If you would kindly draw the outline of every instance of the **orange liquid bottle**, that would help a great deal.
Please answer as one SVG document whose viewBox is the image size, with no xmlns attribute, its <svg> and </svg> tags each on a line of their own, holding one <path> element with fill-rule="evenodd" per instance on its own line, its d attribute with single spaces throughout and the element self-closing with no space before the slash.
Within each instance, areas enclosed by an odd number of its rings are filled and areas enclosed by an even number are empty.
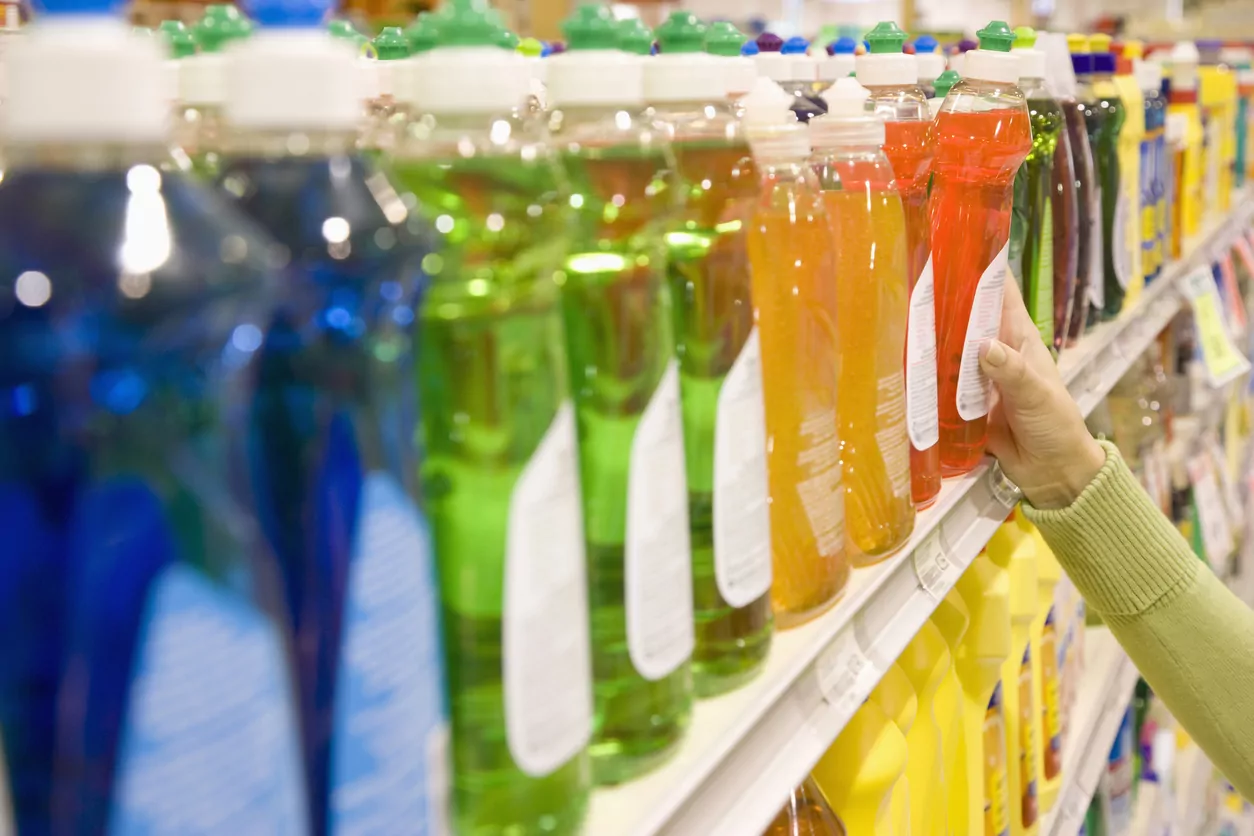
<svg viewBox="0 0 1254 836">
<path fill-rule="evenodd" d="M 913 500 L 919 509 L 932 505 L 941 488 L 934 289 L 928 191 L 934 152 L 933 122 L 926 95 L 919 83 L 919 60 L 901 51 L 906 35 L 892 22 L 881 22 L 865 36 L 871 51 L 856 58 L 857 80 L 869 90 L 875 113 L 886 119 L 883 151 L 890 162 L 905 215 L 910 302 L 905 360 L 907 416 Z"/>
<path fill-rule="evenodd" d="M 812 778 L 808 777 L 791 793 L 787 802 L 761 836 L 845 836 L 845 830 Z"/>
<path fill-rule="evenodd" d="M 884 121 L 866 110 L 868 91 L 851 77 L 838 80 L 827 93 L 828 114 L 811 119 L 810 136 L 814 151 L 811 159 L 818 178 L 832 240 L 837 309 L 836 326 L 839 350 L 838 417 L 845 490 L 847 541 L 854 566 L 878 562 L 905 543 L 913 530 L 915 515 L 910 479 L 910 445 L 906 428 L 906 388 L 902 357 L 905 351 L 908 295 L 905 218 L 890 164 L 883 152 Z"/>
<path fill-rule="evenodd" d="M 837 382 L 836 289 L 832 277 L 831 242 L 817 181 L 808 163 L 808 135 L 789 110 L 793 99 L 773 82 L 760 78 L 744 101 L 744 123 L 761 180 L 749 226 L 748 251 L 752 273 L 752 293 L 760 340 L 765 411 L 773 578 L 771 595 L 778 628 L 785 629 L 811 619 L 833 604 L 846 582 L 850 571 L 845 548 L 844 501 L 837 424 Z"/>
<path fill-rule="evenodd" d="M 986 443 L 990 385 L 979 366 L 979 348 L 999 333 L 1004 282 L 1008 271 L 1008 249 L 1014 177 L 1031 147 L 1031 127 L 1024 97 L 1017 87 L 1019 59 L 1008 52 L 1015 36 L 1004 22 L 993 22 L 980 31 L 981 48 L 967 53 L 963 64 L 968 76 L 951 90 L 937 116 L 933 190 L 931 200 L 932 244 L 935 270 L 940 414 L 940 452 L 942 475 L 958 475 L 973 469 L 983 456 Z"/>
</svg>

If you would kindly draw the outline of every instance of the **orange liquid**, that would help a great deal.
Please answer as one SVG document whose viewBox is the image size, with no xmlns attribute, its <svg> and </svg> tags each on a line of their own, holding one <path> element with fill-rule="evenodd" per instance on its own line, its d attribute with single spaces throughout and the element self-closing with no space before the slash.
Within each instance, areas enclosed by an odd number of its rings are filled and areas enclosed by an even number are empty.
<svg viewBox="0 0 1254 836">
<path fill-rule="evenodd" d="M 941 111 L 936 120 L 937 143 L 931 204 L 932 242 L 935 275 L 941 470 L 943 475 L 958 475 L 973 469 L 983 456 L 987 438 L 987 415 L 968 420 L 959 415 L 957 401 L 959 376 L 976 289 L 983 274 L 1009 240 L 1014 176 L 1031 147 L 1031 127 L 1026 109 L 1004 108 L 982 112 L 960 113 Z"/>
<path fill-rule="evenodd" d="M 908 305 L 905 223 L 900 199 L 894 190 L 874 186 L 848 168 L 869 166 L 836 164 L 844 170 L 844 189 L 822 193 L 834 245 L 834 273 L 837 291 L 837 332 L 839 343 L 838 410 L 846 505 L 846 529 L 853 565 L 868 565 L 882 559 L 903 544 L 913 530 L 915 514 L 911 493 L 903 363 Z"/>
<path fill-rule="evenodd" d="M 931 122 L 887 121 L 884 151 L 892 166 L 905 213 L 909 285 L 910 292 L 914 293 L 915 285 L 931 254 L 931 227 L 928 204 L 928 190 L 934 153 L 934 139 Z M 940 444 L 934 444 L 924 451 L 911 447 L 910 456 L 913 501 L 920 510 L 933 504 L 941 488 L 940 457 Z"/>
<path fill-rule="evenodd" d="M 761 836 L 845 836 L 845 830 L 829 806 L 812 778 L 807 777 L 805 781 L 793 791 L 787 802 Z"/>
<path fill-rule="evenodd" d="M 833 281 L 830 235 L 817 189 L 800 166 L 787 174 L 765 176 L 750 226 L 748 247 L 762 359 L 773 570 L 772 601 L 778 627 L 784 629 L 810 620 L 832 604 L 846 583 L 850 569 L 845 550 L 844 503 L 837 425 L 837 388 L 836 289 Z"/>
</svg>

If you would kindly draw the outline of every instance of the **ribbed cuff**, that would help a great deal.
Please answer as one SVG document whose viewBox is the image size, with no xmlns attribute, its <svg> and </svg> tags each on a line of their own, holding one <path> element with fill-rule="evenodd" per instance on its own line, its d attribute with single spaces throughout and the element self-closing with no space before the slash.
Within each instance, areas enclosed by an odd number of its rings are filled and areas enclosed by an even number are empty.
<svg viewBox="0 0 1254 836">
<path fill-rule="evenodd" d="M 1200 563 L 1171 522 L 1161 513 L 1133 476 L 1114 445 L 1102 440 L 1107 462 L 1071 506 L 1058 510 L 1039 510 L 1024 502 L 1025 514 L 1041 531 L 1052 550 L 1091 608 L 1104 616 L 1136 616 L 1187 587 L 1198 571 Z"/>
</svg>

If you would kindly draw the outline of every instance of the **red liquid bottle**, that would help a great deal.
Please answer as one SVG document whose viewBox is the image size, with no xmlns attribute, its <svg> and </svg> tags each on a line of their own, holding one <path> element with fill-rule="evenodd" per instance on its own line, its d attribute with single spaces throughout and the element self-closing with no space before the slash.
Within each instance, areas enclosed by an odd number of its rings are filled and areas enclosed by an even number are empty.
<svg viewBox="0 0 1254 836">
<path fill-rule="evenodd" d="M 939 494 L 941 483 L 937 391 L 936 330 L 930 219 L 928 209 L 928 189 L 934 153 L 933 123 L 925 92 L 918 83 L 919 65 L 916 58 L 901 51 L 906 35 L 893 22 L 881 22 L 865 36 L 871 52 L 856 58 L 856 72 L 859 82 L 869 90 L 875 113 L 885 118 L 886 138 L 883 149 L 890 162 L 905 213 L 910 299 L 905 366 L 906 370 L 907 427 L 911 445 L 910 456 L 912 498 L 917 508 L 928 508 Z"/>
<path fill-rule="evenodd" d="M 979 348 L 999 333 L 1004 282 L 1008 271 L 1008 249 L 1014 178 L 1031 147 L 1031 127 L 1025 100 L 1018 87 L 1019 59 L 1009 53 L 1015 35 L 1004 22 L 994 21 L 979 32 L 982 48 L 966 53 L 964 66 L 967 76 L 951 90 L 937 116 L 933 190 L 931 198 L 932 245 L 936 290 L 941 466 L 943 476 L 958 475 L 972 470 L 983 456 L 986 443 L 990 385 L 979 366 Z"/>
</svg>

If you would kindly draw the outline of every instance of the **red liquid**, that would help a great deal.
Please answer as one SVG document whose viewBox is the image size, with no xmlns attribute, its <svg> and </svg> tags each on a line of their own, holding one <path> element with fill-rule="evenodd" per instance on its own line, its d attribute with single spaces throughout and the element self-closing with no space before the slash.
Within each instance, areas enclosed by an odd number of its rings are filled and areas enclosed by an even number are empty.
<svg viewBox="0 0 1254 836">
<path fill-rule="evenodd" d="M 958 475 L 972 470 L 983 456 L 987 438 L 987 415 L 965 420 L 959 414 L 957 402 L 959 376 L 976 289 L 983 274 L 1009 240 L 1014 176 L 1031 147 L 1031 128 L 1026 108 L 1004 108 L 986 111 L 965 113 L 941 111 L 936 120 L 937 146 L 931 202 L 932 241 L 935 273 L 941 468 L 943 476 Z"/>
<path fill-rule="evenodd" d="M 934 151 L 931 122 L 888 121 L 885 126 L 886 136 L 884 151 L 892 166 L 905 213 L 909 289 L 911 293 L 931 254 L 931 227 L 928 209 L 928 190 Z M 938 443 L 925 450 L 916 450 L 912 443 L 910 453 L 912 500 L 918 508 L 926 508 L 934 502 L 941 488 L 940 447 Z"/>
</svg>

